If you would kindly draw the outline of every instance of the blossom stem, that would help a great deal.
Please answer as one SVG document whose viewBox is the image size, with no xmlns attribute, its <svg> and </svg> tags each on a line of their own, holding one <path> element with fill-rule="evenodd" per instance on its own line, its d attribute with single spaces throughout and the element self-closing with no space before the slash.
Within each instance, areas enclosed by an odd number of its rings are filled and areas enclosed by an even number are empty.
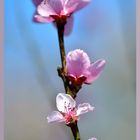
<svg viewBox="0 0 140 140">
<path fill-rule="evenodd" d="M 80 135 L 78 127 L 77 122 L 76 122 L 69 124 L 69 128 L 70 127 L 74 137 L 74 140 L 80 140 Z"/>
<path fill-rule="evenodd" d="M 66 22 L 66 21 L 64 18 L 63 20 L 59 20 L 56 22 L 58 34 L 59 44 L 61 59 L 62 68 L 58 68 L 58 73 L 61 78 L 62 78 L 64 85 L 66 93 L 67 94 L 71 95 L 74 99 L 76 97 L 75 94 L 74 95 L 71 89 L 70 90 L 69 84 L 66 78 L 67 73 L 66 62 L 66 57 L 64 43 L 64 29 Z M 74 140 L 80 140 L 80 135 L 78 127 L 77 122 L 73 122 L 75 123 L 72 123 L 68 126 L 70 127 L 74 137 Z"/>
<path fill-rule="evenodd" d="M 59 41 L 60 53 L 61 57 L 62 69 L 65 75 L 67 73 L 66 64 L 66 57 L 64 45 L 64 28 L 65 24 L 60 24 L 58 21 L 57 25 L 58 35 Z"/>
<path fill-rule="evenodd" d="M 67 73 L 66 62 L 66 56 L 64 44 L 64 29 L 66 22 L 64 18 L 63 20 L 59 20 L 56 22 L 57 26 L 58 36 L 59 42 L 59 46 L 60 50 L 61 60 L 62 68 L 59 68 L 58 71 L 60 77 L 62 78 L 64 85 L 66 93 L 72 96 L 73 96 L 73 95 L 69 87 L 68 81 L 67 81 L 66 77 Z"/>
<path fill-rule="evenodd" d="M 69 84 L 69 81 L 67 77 L 67 73 L 66 62 L 66 56 L 64 42 L 64 29 L 66 22 L 66 18 L 65 16 L 63 17 L 59 19 L 59 17 L 56 21 L 56 23 L 58 34 L 59 46 L 60 50 L 61 62 L 62 67 L 60 67 L 62 68 L 58 67 L 58 73 L 61 78 L 62 78 L 64 85 L 66 94 L 67 94 L 71 95 L 75 100 L 77 92 L 81 89 L 81 86 L 74 86 Z"/>
</svg>

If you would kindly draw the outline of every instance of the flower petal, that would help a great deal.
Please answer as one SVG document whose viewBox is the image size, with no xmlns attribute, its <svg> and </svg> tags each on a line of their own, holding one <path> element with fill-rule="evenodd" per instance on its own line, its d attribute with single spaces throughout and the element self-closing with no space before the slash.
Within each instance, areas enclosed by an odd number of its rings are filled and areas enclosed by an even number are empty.
<svg viewBox="0 0 140 140">
<path fill-rule="evenodd" d="M 79 4 L 79 0 L 65 0 L 65 2 L 63 2 L 63 13 L 70 14 L 74 12 L 77 8 Z"/>
<path fill-rule="evenodd" d="M 76 11 L 77 11 L 83 8 L 88 5 L 91 0 L 79 0 L 79 5 L 77 6 Z"/>
<path fill-rule="evenodd" d="M 106 63 L 106 61 L 102 59 L 101 60 L 97 60 L 95 63 L 91 64 L 91 65 L 88 69 L 87 73 L 85 73 L 85 75 L 87 78 L 85 82 L 85 83 L 89 84 L 96 80 L 100 75 Z"/>
<path fill-rule="evenodd" d="M 93 137 L 94 138 L 87 139 L 90 140 L 97 140 L 97 139 Z"/>
<path fill-rule="evenodd" d="M 82 103 L 84 104 L 79 104 L 78 107 L 76 115 L 78 116 L 82 114 L 84 114 L 90 111 L 93 111 L 94 109 L 95 108 L 88 103 Z"/>
<path fill-rule="evenodd" d="M 60 93 L 59 93 L 56 98 L 56 105 L 58 110 L 64 113 L 68 113 L 69 110 L 73 110 L 75 108 L 76 104 L 75 100 L 69 95 L 68 94 Z"/>
<path fill-rule="evenodd" d="M 90 61 L 88 56 L 83 50 L 77 49 L 76 50 L 69 52 L 66 57 L 67 65 L 68 74 L 71 74 L 77 77 L 82 76 L 80 75 L 84 75 L 83 73 L 85 72 L 90 65 Z"/>
<path fill-rule="evenodd" d="M 44 0 L 48 2 L 45 4 L 49 4 L 52 8 L 57 14 L 60 14 L 63 9 L 62 0 Z"/>
<path fill-rule="evenodd" d="M 70 12 L 72 13 L 85 7 L 90 1 L 91 0 L 66 0 L 65 3 L 65 9 Z M 73 10 L 70 10 L 71 9 Z"/>
<path fill-rule="evenodd" d="M 67 17 L 67 22 L 65 26 L 65 28 L 64 35 L 68 36 L 72 31 L 73 25 L 73 16 L 72 16 L 68 18 Z"/>
<path fill-rule="evenodd" d="M 50 23 L 50 22 L 54 21 L 54 19 L 50 17 L 44 17 L 39 15 L 35 15 L 34 18 L 36 22 L 46 23 Z"/>
<path fill-rule="evenodd" d="M 52 7 L 50 3 L 50 1 L 44 0 L 43 0 L 39 6 L 38 4 L 37 10 L 38 14 L 42 15 L 40 16 L 49 17 L 51 15 L 57 15 L 57 14 L 53 8 Z"/>
<path fill-rule="evenodd" d="M 56 111 L 54 111 L 49 115 L 47 117 L 48 123 L 60 122 L 64 122 L 65 120 L 63 116 L 60 112 Z"/>
</svg>

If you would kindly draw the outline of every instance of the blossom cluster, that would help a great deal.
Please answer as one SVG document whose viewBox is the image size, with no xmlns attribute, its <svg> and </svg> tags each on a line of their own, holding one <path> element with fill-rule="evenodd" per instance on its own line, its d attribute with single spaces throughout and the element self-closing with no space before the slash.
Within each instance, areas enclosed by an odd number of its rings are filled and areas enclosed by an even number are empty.
<svg viewBox="0 0 140 140">
<path fill-rule="evenodd" d="M 58 31 L 58 33 L 60 49 L 62 65 L 61 74 L 59 72 L 59 76 L 62 78 L 66 92 L 67 93 L 59 93 L 56 97 L 56 106 L 58 110 L 59 111 L 54 111 L 47 116 L 48 123 L 63 122 L 68 126 L 70 126 L 74 124 L 74 127 L 77 127 L 77 123 L 79 120 L 81 115 L 94 110 L 96 108 L 94 107 L 88 103 L 82 103 L 78 105 L 76 103 L 75 99 L 78 92 L 82 87 L 83 83 L 89 85 L 99 78 L 105 66 L 106 62 L 104 59 L 100 59 L 92 63 L 87 53 L 80 49 L 78 49 L 71 51 L 65 56 L 65 51 L 63 37 L 63 32 L 65 36 L 71 33 L 73 24 L 73 13 L 78 11 L 86 6 L 91 1 L 89 0 L 42 0 L 38 6 L 37 5 L 37 10 L 34 16 L 35 21 L 37 22 L 44 23 L 48 23 L 53 22 Z M 72 131 L 74 135 L 75 140 L 80 140 L 79 135 L 76 134 L 79 132 L 74 132 L 74 130 L 79 130 L 74 128 Z M 91 138 L 88 140 L 98 140 L 95 138 Z M 72 126 L 71 129 L 73 129 Z"/>
<path fill-rule="evenodd" d="M 85 84 L 90 84 L 98 78 L 102 71 L 104 67 L 106 62 L 102 59 L 98 60 L 92 64 L 91 65 L 90 60 L 88 56 L 83 50 L 77 49 L 68 53 L 66 58 L 67 62 L 67 68 L 68 74 L 67 74 L 69 79 L 73 84 L 80 85 L 84 83 Z M 47 118 L 49 123 L 52 122 L 65 122 L 66 124 L 70 123 L 74 121 L 78 121 L 79 119 L 79 115 L 89 112 L 94 110 L 94 106 L 93 108 L 89 103 L 85 103 L 78 105 L 77 109 L 76 106 L 76 102 L 70 95 L 66 94 L 59 93 L 56 98 L 56 103 L 57 109 L 60 111 L 53 111 Z"/>
</svg>

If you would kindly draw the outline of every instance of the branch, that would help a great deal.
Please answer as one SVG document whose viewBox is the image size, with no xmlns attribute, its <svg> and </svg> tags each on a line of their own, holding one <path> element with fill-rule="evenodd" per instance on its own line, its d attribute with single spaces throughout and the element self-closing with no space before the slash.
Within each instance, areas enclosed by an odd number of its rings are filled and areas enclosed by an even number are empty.
<svg viewBox="0 0 140 140">
<path fill-rule="evenodd" d="M 71 87 L 68 80 L 67 79 L 67 74 L 66 61 L 66 57 L 64 43 L 64 28 L 66 23 L 66 19 L 65 17 L 63 18 L 61 20 L 61 18 L 56 21 L 57 29 L 58 33 L 59 45 L 60 50 L 61 62 L 62 68 L 59 67 L 58 70 L 58 75 L 62 78 L 64 85 L 66 94 L 68 94 L 72 96 L 74 98 L 76 97 L 76 93 L 79 91 L 77 89 L 75 93 L 75 89 L 71 88 Z M 77 122 L 73 122 L 75 123 L 70 123 L 68 126 L 70 127 L 73 134 L 75 140 L 80 140 L 80 135 L 79 130 L 77 124 Z"/>
</svg>

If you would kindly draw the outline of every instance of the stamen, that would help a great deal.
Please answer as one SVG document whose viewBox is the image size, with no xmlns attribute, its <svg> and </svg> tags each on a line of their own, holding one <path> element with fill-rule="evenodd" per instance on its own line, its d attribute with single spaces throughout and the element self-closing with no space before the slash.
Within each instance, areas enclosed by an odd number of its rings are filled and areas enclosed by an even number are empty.
<svg viewBox="0 0 140 140">
<path fill-rule="evenodd" d="M 65 112 L 67 113 L 68 111 L 66 105 L 66 100 L 64 103 Z"/>
<path fill-rule="evenodd" d="M 68 105 L 68 111 L 70 112 L 71 111 L 70 102 Z"/>
</svg>

